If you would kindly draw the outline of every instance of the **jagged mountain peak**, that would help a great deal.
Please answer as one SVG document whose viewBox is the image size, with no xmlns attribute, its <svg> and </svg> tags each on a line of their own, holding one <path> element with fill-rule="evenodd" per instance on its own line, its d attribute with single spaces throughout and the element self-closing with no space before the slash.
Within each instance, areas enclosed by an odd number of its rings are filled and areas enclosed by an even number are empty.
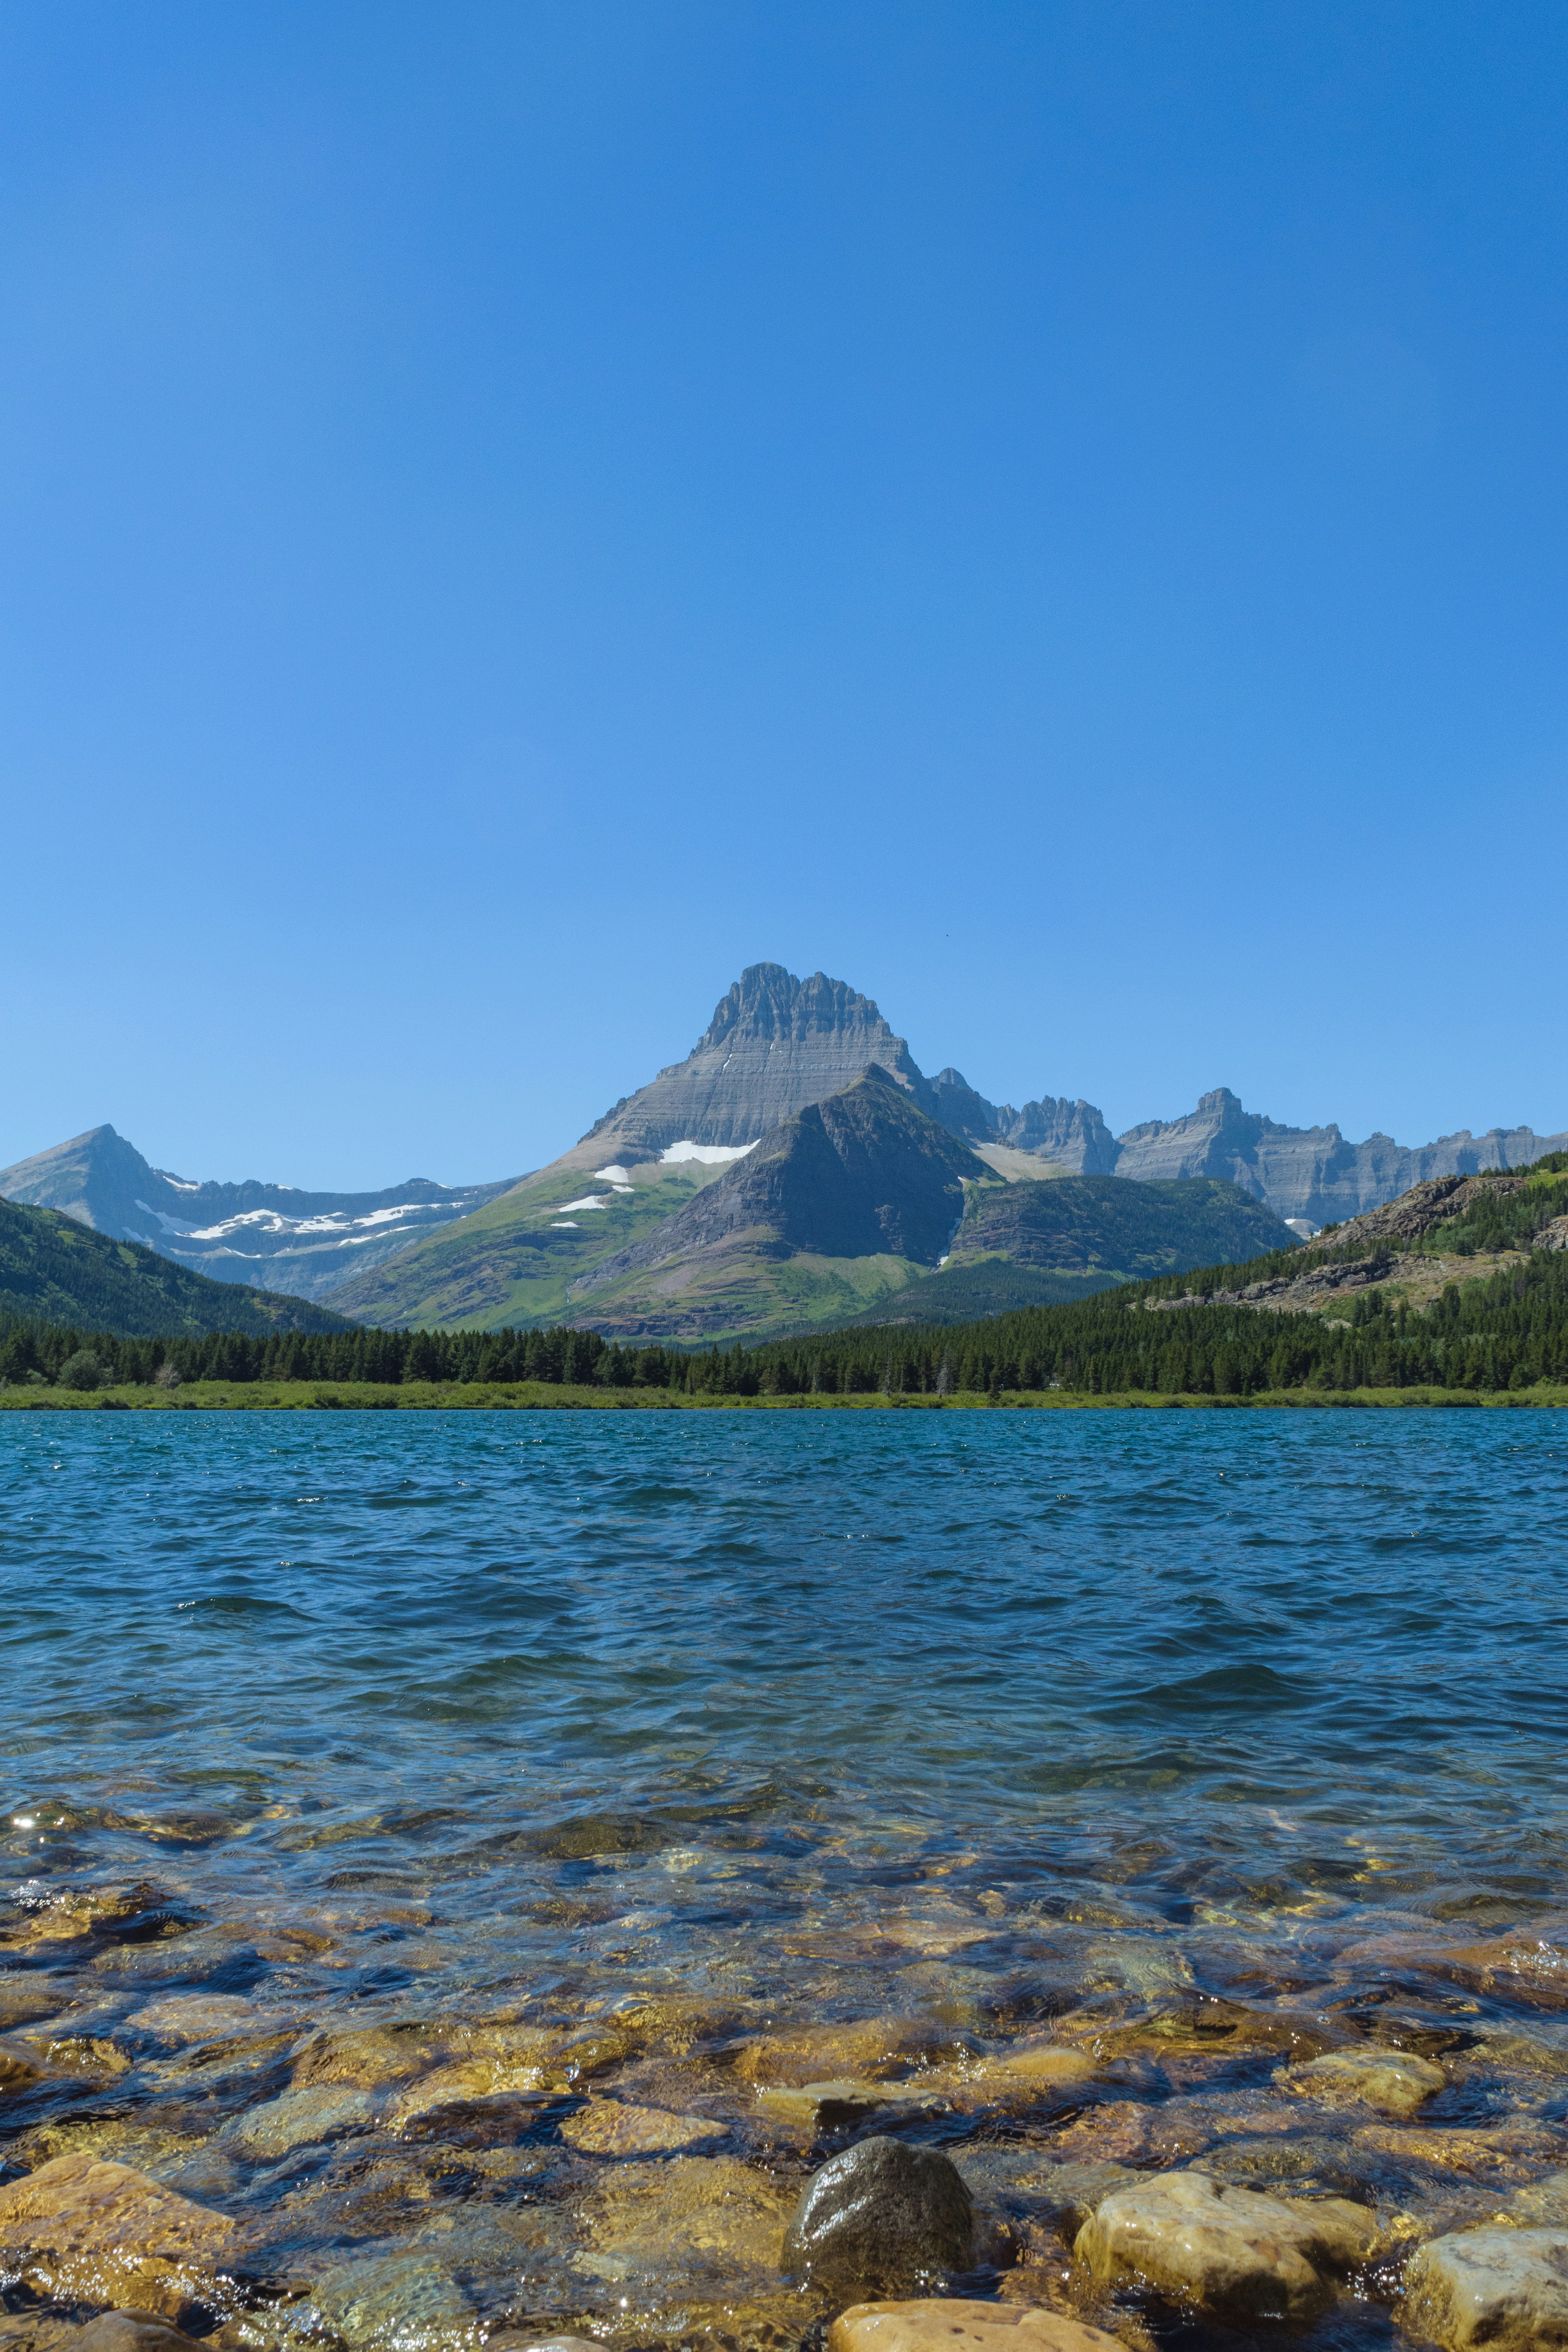
<svg viewBox="0 0 1568 2352">
<path fill-rule="evenodd" d="M 778 963 L 762 962 L 746 968 L 715 1008 L 714 1015 L 694 1052 L 733 1044 L 739 1039 L 796 1040 L 854 1030 L 878 1034 L 890 1040 L 893 1034 L 875 1003 L 848 985 L 818 971 L 803 981 Z"/>
<path fill-rule="evenodd" d="M 661 1070 L 656 1078 L 615 1106 L 582 1139 L 599 1155 L 635 1162 L 658 1156 L 679 1142 L 733 1150 L 750 1145 L 799 1111 L 856 1083 L 873 1062 L 924 1105 L 929 1091 L 905 1041 L 893 1033 L 872 999 L 819 971 L 803 981 L 777 963 L 749 966 L 721 1001 L 707 1029 L 685 1061 Z"/>
</svg>

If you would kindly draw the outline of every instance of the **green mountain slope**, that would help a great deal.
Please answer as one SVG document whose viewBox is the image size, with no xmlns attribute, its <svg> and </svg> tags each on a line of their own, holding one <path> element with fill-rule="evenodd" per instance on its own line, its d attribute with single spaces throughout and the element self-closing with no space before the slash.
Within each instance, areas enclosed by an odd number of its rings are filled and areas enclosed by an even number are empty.
<svg viewBox="0 0 1568 2352">
<path fill-rule="evenodd" d="M 991 1173 L 969 1148 L 924 1113 L 888 1074 L 874 1065 L 857 1084 L 782 1122 L 725 1174 L 645 1237 L 603 1262 L 574 1297 L 577 1320 L 607 1335 L 708 1339 L 842 1319 L 907 1285 L 938 1262 L 964 1213 L 967 1185 Z"/>
<path fill-rule="evenodd" d="M 551 1166 L 523 1180 L 475 1213 L 338 1288 L 332 1301 L 346 1313 L 381 1327 L 499 1329 L 568 1319 L 572 1292 L 605 1259 L 647 1234 L 721 1174 L 721 1169 L 688 1161 L 670 1165 L 653 1159 L 622 1170 L 623 1184 L 595 1172 L 600 1155 L 581 1146 Z"/>
<path fill-rule="evenodd" d="M 955 1325 L 1033 1306 L 1066 1305 L 1125 1282 L 1295 1247 L 1291 1233 L 1268 1207 L 1230 1182 L 1205 1178 L 1147 1182 L 1091 1174 L 973 1189 L 946 1266 L 885 1307 L 872 1307 L 859 1321 Z"/>
<path fill-rule="evenodd" d="M 262 1335 L 279 1330 L 325 1331 L 351 1328 L 349 1318 L 293 1297 L 213 1280 L 175 1265 L 147 1248 L 100 1234 L 58 1212 L 0 1201 L 0 1318 L 60 1323 L 135 1338 L 236 1330 Z"/>
</svg>

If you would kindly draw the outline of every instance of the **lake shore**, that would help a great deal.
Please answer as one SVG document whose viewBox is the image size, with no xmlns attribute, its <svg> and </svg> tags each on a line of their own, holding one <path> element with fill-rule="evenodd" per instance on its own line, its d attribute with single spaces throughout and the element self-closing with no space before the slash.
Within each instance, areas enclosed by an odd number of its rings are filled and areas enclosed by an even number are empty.
<svg viewBox="0 0 1568 2352">
<path fill-rule="evenodd" d="M 902 1393 L 737 1394 L 528 1383 L 188 1382 L 176 1389 L 125 1385 L 87 1391 L 24 1386 L 0 1391 L 0 1411 L 405 1411 L 792 1412 L 1104 1411 L 1560 1408 L 1568 1407 L 1568 1387 L 1550 1383 L 1518 1391 L 1452 1391 L 1434 1388 L 1268 1391 L 1247 1396 L 1131 1391 L 1100 1395 L 1065 1390 L 936 1395 Z"/>
</svg>

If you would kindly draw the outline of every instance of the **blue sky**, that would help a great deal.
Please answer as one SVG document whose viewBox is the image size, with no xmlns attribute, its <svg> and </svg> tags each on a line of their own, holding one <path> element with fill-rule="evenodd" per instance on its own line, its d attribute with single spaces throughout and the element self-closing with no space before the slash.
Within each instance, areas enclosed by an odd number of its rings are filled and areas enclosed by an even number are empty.
<svg viewBox="0 0 1568 2352">
<path fill-rule="evenodd" d="M 994 1097 L 1086 1094 L 1119 1129 L 1226 1083 L 1273 1117 L 1421 1139 L 1461 1125 L 1568 1126 L 1563 999 L 1568 609 L 1568 18 L 1559 7 L 1500 5 L 194 5 L 14 0 L 0 16 L 0 811 L 7 868 L 0 1164 L 105 1118 L 181 1173 L 347 1186 L 503 1175 L 549 1159 L 621 1094 L 688 1049 L 744 962 L 823 968 L 873 994 L 928 1070 L 951 1061 Z"/>
</svg>

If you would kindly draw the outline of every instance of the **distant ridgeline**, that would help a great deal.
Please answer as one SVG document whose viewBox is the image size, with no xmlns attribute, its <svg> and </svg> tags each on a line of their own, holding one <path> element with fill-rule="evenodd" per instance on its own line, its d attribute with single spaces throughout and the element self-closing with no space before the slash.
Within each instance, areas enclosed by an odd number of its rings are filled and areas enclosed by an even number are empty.
<svg viewBox="0 0 1568 2352">
<path fill-rule="evenodd" d="M 619 1348 L 591 1329 L 227 1333 L 130 1340 L 56 1325 L 14 1322 L 0 1341 L 0 1381 L 152 1381 L 165 1366 L 186 1381 L 510 1384 L 527 1381 L 717 1395 L 991 1393 L 1058 1389 L 1085 1394 L 1249 1395 L 1269 1391 L 1425 1388 L 1493 1391 L 1568 1380 L 1568 1153 L 1555 1153 L 1517 1174 L 1438 1179 L 1310 1244 L 1229 1265 L 1124 1286 L 1071 1305 L 1031 1308 L 968 1326 L 859 1328 L 762 1346 L 690 1354 L 662 1346 Z"/>
</svg>

